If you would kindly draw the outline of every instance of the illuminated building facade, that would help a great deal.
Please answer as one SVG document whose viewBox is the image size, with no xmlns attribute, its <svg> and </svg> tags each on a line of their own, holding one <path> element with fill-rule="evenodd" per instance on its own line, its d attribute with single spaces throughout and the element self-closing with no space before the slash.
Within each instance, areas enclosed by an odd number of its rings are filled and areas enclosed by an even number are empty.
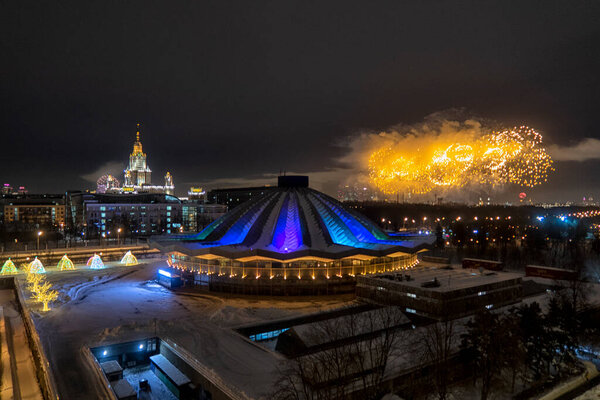
<svg viewBox="0 0 600 400">
<path fill-rule="evenodd" d="M 24 195 L 2 196 L 4 224 L 12 223 L 21 225 L 25 228 L 52 227 L 63 227 L 65 223 L 65 216 L 66 212 L 64 196 L 60 195 L 45 194 L 41 195 Z"/>
<path fill-rule="evenodd" d="M 171 195 L 151 193 L 153 194 L 114 194 L 96 195 L 84 201 L 84 208 L 86 216 L 86 225 L 88 233 L 88 237 L 99 236 L 106 238 L 117 238 L 117 229 L 122 228 L 121 239 L 127 235 L 136 236 L 146 236 L 164 233 L 168 234 L 181 232 L 181 222 L 182 202 L 177 198 Z"/>
<path fill-rule="evenodd" d="M 1 190 L 1 194 L 6 195 L 19 195 L 17 194 L 23 195 L 28 193 L 27 189 L 23 186 L 19 186 L 17 190 L 14 190 L 12 186 L 8 183 L 4 183 Z"/>
<path fill-rule="evenodd" d="M 173 195 L 175 188 L 173 178 L 170 172 L 166 172 L 164 179 L 164 185 L 153 185 L 151 178 L 152 172 L 147 163 L 147 156 L 144 152 L 140 138 L 140 124 L 137 123 L 136 139 L 133 145 L 133 149 L 129 157 L 129 162 L 127 167 L 124 171 L 123 183 L 122 187 L 116 177 L 109 174 L 103 175 L 98 179 L 96 193 L 107 193 L 117 194 L 122 193 L 128 194 L 143 193 L 163 193 Z"/>
<path fill-rule="evenodd" d="M 205 202 L 206 198 L 206 191 L 201 187 L 190 187 L 189 191 L 188 192 L 188 199 L 191 201 Z"/>
<path fill-rule="evenodd" d="M 182 231 L 191 233 L 200 231 L 217 219 L 223 216 L 227 212 L 228 208 L 226 205 L 216 204 L 206 204 L 189 200 L 182 203 Z"/>
<path fill-rule="evenodd" d="M 140 193 L 144 192 L 155 193 L 164 193 L 172 195 L 174 192 L 174 187 L 173 178 L 169 171 L 165 174 L 163 186 L 152 185 L 151 176 L 152 172 L 147 163 L 147 155 L 143 152 L 143 148 L 140 139 L 140 124 L 137 123 L 136 139 L 133 145 L 133 150 L 130 155 L 128 167 L 124 172 L 124 182 L 121 191 L 125 193 Z"/>
<path fill-rule="evenodd" d="M 292 176 L 280 176 L 278 187 L 267 190 L 262 197 L 255 198 L 233 209 L 197 234 L 154 240 L 153 245 L 169 256 L 170 263 L 176 267 L 195 271 L 222 280 L 231 279 L 235 285 L 251 284 L 265 278 L 271 284 L 280 280 L 309 282 L 333 279 L 352 280 L 355 275 L 405 269 L 415 266 L 417 262 L 416 253 L 429 249 L 434 238 L 423 235 L 393 235 L 386 233 L 365 217 L 328 196 L 308 187 L 308 177 Z"/>
<path fill-rule="evenodd" d="M 140 139 L 139 123 L 137 124 L 136 139 L 133 146 L 133 150 L 129 158 L 129 166 L 124 172 L 124 186 L 140 187 L 151 182 L 151 171 L 147 164 L 146 155 L 143 151 Z"/>
</svg>

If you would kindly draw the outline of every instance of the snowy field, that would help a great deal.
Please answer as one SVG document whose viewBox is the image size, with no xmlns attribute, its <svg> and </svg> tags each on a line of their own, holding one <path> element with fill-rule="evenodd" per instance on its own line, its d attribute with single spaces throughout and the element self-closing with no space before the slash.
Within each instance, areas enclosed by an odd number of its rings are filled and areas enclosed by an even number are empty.
<svg viewBox="0 0 600 400">
<path fill-rule="evenodd" d="M 117 343 L 156 335 L 170 339 L 191 352 L 198 360 L 235 387 L 255 398 L 263 397 L 270 390 L 281 356 L 247 340 L 232 329 L 244 325 L 300 315 L 343 306 L 353 301 L 351 295 L 342 296 L 273 298 L 244 296 L 240 297 L 210 293 L 176 294 L 154 283 L 157 268 L 164 265 L 164 261 L 150 261 L 149 263 L 131 267 L 120 266 L 99 270 L 80 269 L 75 271 L 49 272 L 46 277 L 60 293 L 59 299 L 51 305 L 52 311 L 42 313 L 40 304 L 28 301 L 28 305 L 50 362 L 61 398 L 77 400 L 99 398 L 102 388 L 85 358 L 83 349 L 104 344 Z"/>
</svg>

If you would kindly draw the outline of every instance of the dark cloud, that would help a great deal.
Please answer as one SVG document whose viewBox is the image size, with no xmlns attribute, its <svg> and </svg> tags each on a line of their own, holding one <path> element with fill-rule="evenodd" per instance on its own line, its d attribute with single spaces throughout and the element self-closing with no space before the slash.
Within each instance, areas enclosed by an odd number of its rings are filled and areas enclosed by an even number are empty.
<svg viewBox="0 0 600 400">
<path fill-rule="evenodd" d="M 344 157 L 346 137 L 364 130 L 380 130 L 399 123 L 411 124 L 436 111 L 462 106 L 478 115 L 511 125 L 526 123 L 542 131 L 550 144 L 565 145 L 587 138 L 598 138 L 596 108 L 600 98 L 600 83 L 596 75 L 600 65 L 600 4 L 589 1 L 570 3 L 556 1 L 486 2 L 369 2 L 348 0 L 336 2 L 275 1 L 265 2 L 151 2 L 144 1 L 52 2 L 13 1 L 0 4 L 0 127 L 3 143 L 0 179 L 46 192 L 90 185 L 81 176 L 93 173 L 110 161 L 126 161 L 133 139 L 135 122 L 143 121 L 143 144 L 157 181 L 170 169 L 177 183 L 237 181 L 271 176 L 281 170 L 318 174 L 337 168 Z M 581 163 L 560 163 L 561 174 L 592 177 Z M 582 192 L 595 190 L 590 179 L 571 189 L 567 196 L 579 197 Z"/>
</svg>

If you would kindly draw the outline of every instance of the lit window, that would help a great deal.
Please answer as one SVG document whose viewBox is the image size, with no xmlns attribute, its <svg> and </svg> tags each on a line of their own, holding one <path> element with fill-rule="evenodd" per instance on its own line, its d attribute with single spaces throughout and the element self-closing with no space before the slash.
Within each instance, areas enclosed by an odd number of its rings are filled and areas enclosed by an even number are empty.
<svg viewBox="0 0 600 400">
<path fill-rule="evenodd" d="M 486 294 L 488 292 L 484 291 L 480 291 L 479 293 L 478 291 L 478 296 L 482 296 Z"/>
<path fill-rule="evenodd" d="M 410 293 L 406 293 L 407 296 L 412 298 L 416 298 L 417 297 L 416 294 Z"/>
<path fill-rule="evenodd" d="M 416 310 L 411 308 L 406 308 L 406 310 L 405 308 L 406 312 L 416 314 Z"/>
<path fill-rule="evenodd" d="M 493 304 L 488 304 L 490 305 L 486 305 L 485 308 L 489 310 L 490 309 L 493 307 Z"/>
</svg>

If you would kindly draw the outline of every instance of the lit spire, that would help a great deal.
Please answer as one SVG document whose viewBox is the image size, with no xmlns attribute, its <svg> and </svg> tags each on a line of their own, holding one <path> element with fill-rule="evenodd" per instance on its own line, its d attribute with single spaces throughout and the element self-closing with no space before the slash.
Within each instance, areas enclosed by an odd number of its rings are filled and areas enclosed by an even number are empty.
<svg viewBox="0 0 600 400">
<path fill-rule="evenodd" d="M 136 155 L 140 154 L 143 155 L 142 145 L 140 141 L 140 123 L 137 123 L 136 137 L 136 141 L 134 142 L 132 155 Z"/>
</svg>

